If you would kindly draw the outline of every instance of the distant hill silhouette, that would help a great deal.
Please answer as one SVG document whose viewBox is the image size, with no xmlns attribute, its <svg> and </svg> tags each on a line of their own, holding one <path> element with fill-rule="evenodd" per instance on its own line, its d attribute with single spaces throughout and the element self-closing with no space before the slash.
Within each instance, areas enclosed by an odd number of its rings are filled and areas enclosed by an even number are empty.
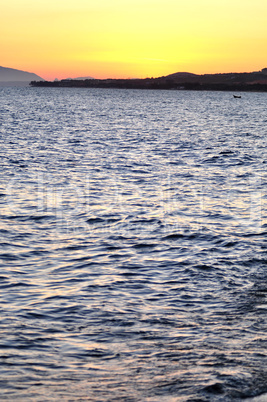
<svg viewBox="0 0 267 402">
<path fill-rule="evenodd" d="M 11 68 L 3 67 L 0 66 L 0 85 L 5 84 L 17 83 L 23 85 L 28 85 L 31 81 L 36 80 L 43 81 L 45 80 L 41 77 L 33 73 L 23 71 Z"/>
<path fill-rule="evenodd" d="M 163 89 L 194 90 L 245 91 L 262 91 L 267 92 L 267 68 L 265 68 L 260 71 L 245 73 L 224 73 L 199 75 L 186 72 L 180 72 L 156 78 L 134 79 L 92 79 L 88 78 L 82 79 L 65 79 L 57 82 L 41 81 L 35 81 L 31 82 L 31 86 L 62 87 L 77 87 L 100 88 L 117 88 L 140 89 Z"/>
<path fill-rule="evenodd" d="M 166 77 L 172 78 L 189 79 L 196 77 L 198 77 L 198 75 L 196 74 L 191 73 L 187 72 L 177 72 L 179 73 L 174 73 L 167 76 Z"/>
<path fill-rule="evenodd" d="M 69 77 L 63 80 L 83 80 L 94 79 L 94 77 L 88 76 L 84 77 L 77 77 L 73 78 Z M 60 81 L 57 79 L 55 79 L 55 81 Z"/>
<path fill-rule="evenodd" d="M 71 79 L 78 80 L 82 80 L 91 79 L 95 79 L 93 77 L 89 76 L 85 77 L 81 77 L 73 78 Z"/>
<path fill-rule="evenodd" d="M 214 85 L 218 84 L 225 85 L 249 85 L 259 83 L 263 84 L 267 84 L 267 69 L 265 68 L 260 71 L 245 73 L 228 73 L 206 74 L 200 75 L 188 73 L 174 73 L 162 78 L 168 80 L 172 80 L 172 82 L 177 84 L 190 83 L 197 83 L 200 85 Z"/>
</svg>

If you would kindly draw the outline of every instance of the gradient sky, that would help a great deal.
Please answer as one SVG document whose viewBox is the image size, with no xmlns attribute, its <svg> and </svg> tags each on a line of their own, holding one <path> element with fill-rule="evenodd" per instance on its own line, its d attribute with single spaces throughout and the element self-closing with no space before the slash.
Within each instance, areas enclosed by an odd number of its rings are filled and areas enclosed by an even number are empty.
<svg viewBox="0 0 267 402">
<path fill-rule="evenodd" d="M 36 73 L 46 79 L 88 76 L 99 78 L 157 77 L 180 71 L 199 73 L 234 72 L 257 71 L 267 66 L 267 0 L 261 0 L 125 0 L 0 0 L 0 65 Z"/>
</svg>

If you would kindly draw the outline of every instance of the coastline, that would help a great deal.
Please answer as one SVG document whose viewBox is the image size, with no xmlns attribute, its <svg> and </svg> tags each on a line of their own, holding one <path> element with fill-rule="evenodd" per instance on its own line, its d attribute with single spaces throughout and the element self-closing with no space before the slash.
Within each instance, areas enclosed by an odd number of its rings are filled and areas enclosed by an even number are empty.
<svg viewBox="0 0 267 402">
<path fill-rule="evenodd" d="M 192 81 L 178 82 L 161 78 L 148 78 L 144 79 L 107 79 L 101 80 L 97 79 L 75 80 L 67 79 L 59 81 L 34 81 L 30 82 L 30 86 L 35 87 L 50 87 L 61 88 L 65 87 L 70 88 L 107 88 L 130 89 L 166 90 L 186 90 L 209 91 L 220 91 L 259 92 L 267 92 L 267 84 L 255 83 L 233 83 L 233 84 L 217 82 L 211 83 L 207 83 L 196 81 Z"/>
<path fill-rule="evenodd" d="M 200 75 L 183 72 L 176 73 L 165 76 L 154 78 L 116 79 L 112 78 L 106 79 L 83 78 L 77 79 L 66 79 L 51 81 L 31 81 L 30 85 L 34 87 L 58 87 L 109 88 L 132 89 L 148 89 L 171 90 L 226 91 L 250 91 L 267 92 L 267 68 L 260 71 L 248 73 L 240 73 L 206 74 Z"/>
</svg>

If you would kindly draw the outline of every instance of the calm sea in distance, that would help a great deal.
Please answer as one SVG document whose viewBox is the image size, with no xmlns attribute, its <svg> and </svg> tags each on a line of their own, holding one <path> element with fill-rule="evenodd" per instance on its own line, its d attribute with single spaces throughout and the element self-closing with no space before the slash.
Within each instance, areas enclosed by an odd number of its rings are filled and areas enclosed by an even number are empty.
<svg viewBox="0 0 267 402">
<path fill-rule="evenodd" d="M 266 136 L 267 132 L 267 93 L 242 93 L 242 99 L 235 99 L 232 92 L 217 92 L 7 87 L 0 89 L 1 176 L 0 181 L 0 401 L 84 401 L 113 402 L 235 401 L 263 396 L 267 391 L 266 260 L 267 206 Z"/>
</svg>

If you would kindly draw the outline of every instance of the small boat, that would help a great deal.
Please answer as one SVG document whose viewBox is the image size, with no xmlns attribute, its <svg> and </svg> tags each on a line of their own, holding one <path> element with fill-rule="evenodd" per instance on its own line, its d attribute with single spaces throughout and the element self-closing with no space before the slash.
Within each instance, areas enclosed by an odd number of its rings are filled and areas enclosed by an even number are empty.
<svg viewBox="0 0 267 402">
<path fill-rule="evenodd" d="M 239 95 L 233 95 L 234 98 L 241 98 L 241 96 Z"/>
</svg>

